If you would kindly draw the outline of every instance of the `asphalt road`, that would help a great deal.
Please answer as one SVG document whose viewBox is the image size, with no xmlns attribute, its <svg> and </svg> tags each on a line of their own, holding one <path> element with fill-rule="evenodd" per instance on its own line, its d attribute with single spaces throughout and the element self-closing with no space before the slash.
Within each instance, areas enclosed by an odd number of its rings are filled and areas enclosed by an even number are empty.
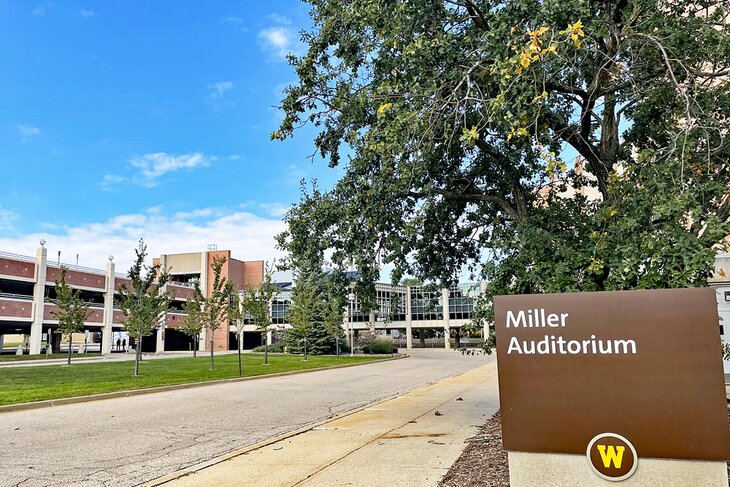
<svg viewBox="0 0 730 487">
<path fill-rule="evenodd" d="M 137 485 L 228 452 L 399 393 L 489 363 L 495 357 L 469 356 L 442 350 L 416 350 L 411 358 L 389 362 L 275 378 L 264 379 L 154 394 L 0 414 L 0 486 L 57 486 Z"/>
</svg>

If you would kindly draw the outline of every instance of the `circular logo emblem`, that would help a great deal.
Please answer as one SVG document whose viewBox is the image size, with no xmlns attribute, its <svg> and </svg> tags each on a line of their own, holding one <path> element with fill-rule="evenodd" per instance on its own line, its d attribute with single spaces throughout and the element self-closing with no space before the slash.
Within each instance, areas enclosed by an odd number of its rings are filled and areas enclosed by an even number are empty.
<svg viewBox="0 0 730 487">
<path fill-rule="evenodd" d="M 638 464 L 638 457 L 635 448 L 627 439 L 620 435 L 612 433 L 603 433 L 594 437 L 589 443 L 586 452 L 587 459 L 593 471 L 600 477 L 606 480 L 613 481 L 621 481 L 626 479 L 634 473 Z"/>
</svg>

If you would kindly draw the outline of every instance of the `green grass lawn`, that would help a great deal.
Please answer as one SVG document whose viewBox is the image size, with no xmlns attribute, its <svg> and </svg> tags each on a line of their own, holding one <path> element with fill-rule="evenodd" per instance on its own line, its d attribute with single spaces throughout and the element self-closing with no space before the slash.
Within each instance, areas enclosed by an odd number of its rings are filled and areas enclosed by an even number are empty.
<svg viewBox="0 0 730 487">
<path fill-rule="evenodd" d="M 48 357 L 44 354 L 26 355 L 0 355 L 0 362 L 18 361 L 39 360 L 45 360 L 47 357 L 49 360 L 68 360 L 68 353 L 56 353 L 48 356 Z M 73 353 L 72 358 L 72 365 L 76 358 L 80 358 L 100 356 L 100 353 L 89 353 L 83 354 Z"/>
<path fill-rule="evenodd" d="M 109 392 L 238 377 L 238 358 L 236 354 L 215 356 L 215 370 L 209 370 L 210 363 L 209 356 L 202 355 L 195 359 L 191 357 L 147 360 L 140 363 L 140 376 L 133 377 L 133 361 L 102 363 L 83 363 L 57 366 L 13 367 L 0 369 L 0 405 L 13 404 Z M 263 354 L 243 354 L 243 376 L 252 376 L 305 369 L 309 369 L 376 360 L 383 357 L 310 356 L 306 362 L 301 355 L 269 354 L 269 365 L 263 365 Z"/>
</svg>

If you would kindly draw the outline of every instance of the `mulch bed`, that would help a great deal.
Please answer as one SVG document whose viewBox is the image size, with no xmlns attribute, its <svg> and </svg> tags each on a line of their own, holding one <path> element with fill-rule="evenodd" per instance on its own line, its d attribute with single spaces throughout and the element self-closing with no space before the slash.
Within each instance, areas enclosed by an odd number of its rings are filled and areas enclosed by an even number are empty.
<svg viewBox="0 0 730 487">
<path fill-rule="evenodd" d="M 501 418 L 499 410 L 481 427 L 475 436 L 467 440 L 468 445 L 441 481 L 440 486 L 445 487 L 474 487 L 478 486 L 491 487 L 509 487 L 509 475 L 507 453 L 502 447 Z"/>
<path fill-rule="evenodd" d="M 501 422 L 500 412 L 498 411 L 481 427 L 475 436 L 467 440 L 468 445 L 440 482 L 440 487 L 509 487 L 509 474 L 507 454 L 502 447 Z M 728 477 L 730 481 L 730 463 L 728 463 Z"/>
</svg>

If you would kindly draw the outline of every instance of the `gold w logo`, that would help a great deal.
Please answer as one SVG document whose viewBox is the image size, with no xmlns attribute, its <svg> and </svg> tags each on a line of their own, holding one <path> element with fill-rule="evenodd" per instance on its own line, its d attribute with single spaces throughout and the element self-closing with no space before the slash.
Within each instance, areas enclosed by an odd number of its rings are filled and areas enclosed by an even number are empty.
<svg viewBox="0 0 730 487">
<path fill-rule="evenodd" d="M 621 468 L 625 446 L 601 445 L 597 445 L 597 447 L 605 468 L 611 468 L 611 464 L 613 463 L 614 468 L 618 469 Z"/>
</svg>

